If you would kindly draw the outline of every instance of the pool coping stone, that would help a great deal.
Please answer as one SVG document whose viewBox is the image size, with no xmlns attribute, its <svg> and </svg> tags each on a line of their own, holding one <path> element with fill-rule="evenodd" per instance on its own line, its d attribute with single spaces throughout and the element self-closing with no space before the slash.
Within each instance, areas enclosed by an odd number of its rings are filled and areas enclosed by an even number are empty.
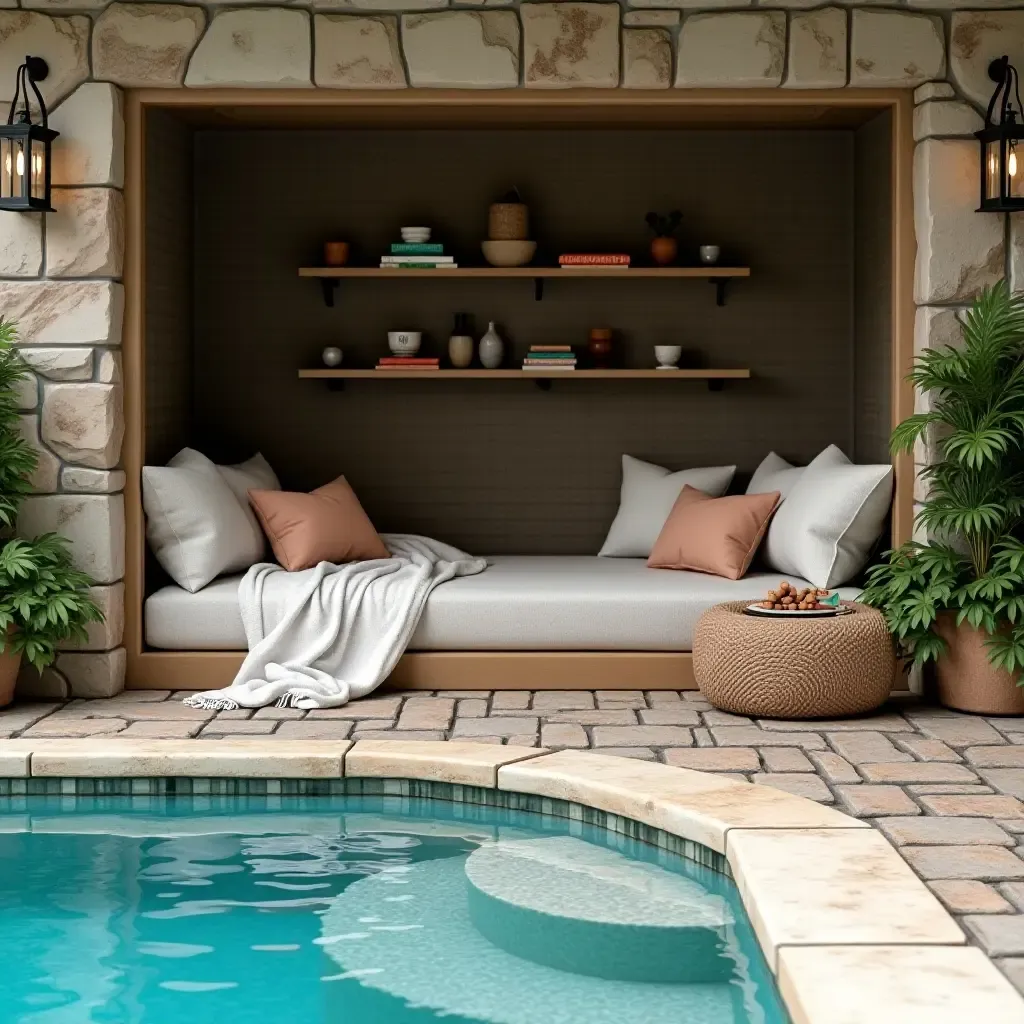
<svg viewBox="0 0 1024 1024">
<path fill-rule="evenodd" d="M 796 795 L 682 768 L 591 753 L 441 741 L 268 741 L 255 738 L 209 741 L 119 740 L 115 747 L 89 739 L 0 740 L 0 777 L 19 778 L 203 777 L 210 778 L 337 779 L 347 777 L 399 778 L 477 786 L 579 804 L 642 823 L 724 854 L 794 1024 L 953 1024 L 983 1008 L 985 1024 L 1024 1024 L 1024 1001 L 991 961 L 967 945 L 961 928 L 885 839 L 865 823 Z"/>
</svg>

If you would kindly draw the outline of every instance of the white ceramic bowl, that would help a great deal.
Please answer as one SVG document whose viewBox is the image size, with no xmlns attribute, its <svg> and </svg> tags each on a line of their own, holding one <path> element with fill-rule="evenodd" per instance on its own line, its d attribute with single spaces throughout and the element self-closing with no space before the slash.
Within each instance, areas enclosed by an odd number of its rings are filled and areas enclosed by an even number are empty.
<svg viewBox="0 0 1024 1024">
<path fill-rule="evenodd" d="M 419 351 L 423 332 L 417 331 L 390 331 L 388 335 L 388 343 L 391 353 L 396 356 L 413 356 Z"/>
<path fill-rule="evenodd" d="M 527 265 L 532 259 L 536 250 L 536 242 L 523 240 L 488 240 L 481 243 L 483 254 L 488 263 L 496 267 L 517 267 Z"/>
<path fill-rule="evenodd" d="M 682 347 L 673 345 L 661 345 L 654 347 L 655 356 L 657 360 L 659 367 L 668 368 L 675 368 L 682 354 Z"/>
<path fill-rule="evenodd" d="M 700 260 L 705 264 L 711 265 L 716 263 L 720 257 L 721 251 L 720 247 L 716 245 L 703 245 L 699 247 Z"/>
<path fill-rule="evenodd" d="M 408 243 L 424 243 L 430 240 L 432 230 L 428 227 L 401 227 L 400 234 L 403 240 Z"/>
</svg>

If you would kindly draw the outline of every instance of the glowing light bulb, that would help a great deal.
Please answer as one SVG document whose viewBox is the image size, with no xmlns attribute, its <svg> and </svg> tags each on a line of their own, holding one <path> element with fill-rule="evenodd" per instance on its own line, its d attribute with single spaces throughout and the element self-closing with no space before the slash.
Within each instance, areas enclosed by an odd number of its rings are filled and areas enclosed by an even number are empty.
<svg viewBox="0 0 1024 1024">
<path fill-rule="evenodd" d="M 16 155 L 16 173 L 18 177 L 23 177 L 25 169 L 24 158 L 23 152 L 19 150 Z"/>
<path fill-rule="evenodd" d="M 1011 150 L 1008 160 L 1008 173 L 1011 178 L 1015 177 L 1017 173 L 1017 160 L 1016 153 Z"/>
</svg>

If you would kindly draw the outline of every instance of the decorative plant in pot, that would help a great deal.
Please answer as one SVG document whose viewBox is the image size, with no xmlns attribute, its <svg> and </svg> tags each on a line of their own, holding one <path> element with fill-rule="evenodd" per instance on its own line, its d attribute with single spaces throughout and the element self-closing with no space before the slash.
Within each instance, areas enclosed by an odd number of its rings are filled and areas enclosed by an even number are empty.
<svg viewBox="0 0 1024 1024">
<path fill-rule="evenodd" d="M 982 293 L 962 319 L 962 345 L 926 351 L 917 359 L 909 379 L 930 397 L 930 411 L 915 414 L 897 426 L 890 442 L 894 452 L 911 452 L 918 440 L 931 439 L 936 452 L 935 462 L 920 471 L 928 493 L 916 521 L 934 538 L 925 543 L 911 542 L 887 554 L 884 561 L 870 570 L 863 601 L 882 610 L 901 653 L 916 664 L 934 663 L 939 700 L 951 707 L 984 714 L 1024 713 L 1024 440 L 1024 298 L 1011 296 L 1004 282 Z"/>
<path fill-rule="evenodd" d="M 54 661 L 60 643 L 85 639 L 87 623 L 102 621 L 102 614 L 89 596 L 90 577 L 73 567 L 65 539 L 51 532 L 28 540 L 13 535 L 22 501 L 33 491 L 30 480 L 37 463 L 37 453 L 19 432 L 17 386 L 28 374 L 15 346 L 16 326 L 0 316 L 0 708 L 11 701 L 20 664 L 24 658 L 39 671 Z"/>
<path fill-rule="evenodd" d="M 682 220 L 682 215 L 680 211 L 674 210 L 664 216 L 652 211 L 646 214 L 645 221 L 656 236 L 651 243 L 651 255 L 654 262 L 659 265 L 666 266 L 674 262 L 678 253 L 678 244 L 674 236 Z"/>
</svg>

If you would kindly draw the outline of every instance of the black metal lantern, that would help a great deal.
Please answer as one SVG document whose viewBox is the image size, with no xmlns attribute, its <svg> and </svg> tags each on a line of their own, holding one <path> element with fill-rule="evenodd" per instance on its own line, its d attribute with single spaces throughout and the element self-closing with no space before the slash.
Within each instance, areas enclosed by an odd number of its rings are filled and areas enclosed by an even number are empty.
<svg viewBox="0 0 1024 1024">
<path fill-rule="evenodd" d="M 16 72 L 16 86 L 6 125 L 0 125 L 0 210 L 19 211 L 50 211 L 51 175 L 51 143 L 60 134 L 48 128 L 46 107 L 36 83 L 45 79 L 50 68 L 42 58 L 28 56 Z M 41 117 L 41 124 L 32 123 L 29 89 L 34 93 Z M 17 108 L 20 99 L 24 105 L 19 113 Z"/>
<path fill-rule="evenodd" d="M 981 149 L 981 199 L 979 212 L 1008 212 L 1024 210 L 1024 141 L 1024 125 L 1017 70 L 1010 64 L 1007 55 L 991 62 L 988 69 L 989 77 L 997 84 L 987 110 L 984 128 L 976 133 Z"/>
</svg>

